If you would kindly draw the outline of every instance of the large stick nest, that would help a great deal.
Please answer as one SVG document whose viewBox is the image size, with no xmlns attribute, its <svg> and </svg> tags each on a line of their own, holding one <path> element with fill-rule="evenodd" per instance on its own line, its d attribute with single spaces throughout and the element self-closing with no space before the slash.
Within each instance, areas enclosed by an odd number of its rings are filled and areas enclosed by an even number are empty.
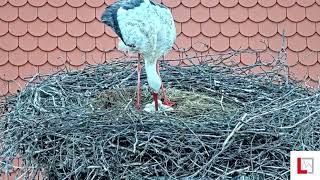
<svg viewBox="0 0 320 180">
<path fill-rule="evenodd" d="M 134 109 L 137 76 L 135 69 L 136 61 L 124 62 L 113 62 L 73 72 L 63 72 L 50 76 L 41 82 L 35 77 L 19 95 L 9 98 L 8 105 L 12 109 L 0 123 L 2 168 L 10 168 L 10 162 L 18 153 L 23 159 L 22 175 L 31 176 L 40 170 L 49 179 L 193 179 L 236 179 L 289 179 L 289 151 L 294 150 L 320 150 L 320 93 L 303 88 L 280 74 L 285 71 L 274 70 L 256 74 L 248 73 L 250 69 L 257 68 L 259 64 L 242 68 L 221 66 L 210 63 L 180 67 L 172 66 L 162 62 L 161 76 L 168 89 L 169 97 L 177 103 L 172 112 L 148 113 Z M 146 75 L 142 73 L 142 106 L 151 102 L 151 94 L 146 85 Z"/>
</svg>

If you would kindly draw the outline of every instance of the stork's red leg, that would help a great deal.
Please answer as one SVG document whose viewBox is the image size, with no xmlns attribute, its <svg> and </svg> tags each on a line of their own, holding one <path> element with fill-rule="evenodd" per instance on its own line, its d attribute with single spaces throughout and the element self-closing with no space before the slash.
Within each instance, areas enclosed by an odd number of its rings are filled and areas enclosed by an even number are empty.
<svg viewBox="0 0 320 180">
<path fill-rule="evenodd" d="M 158 102 L 158 93 L 154 92 L 153 93 L 153 97 L 155 105 L 155 111 L 158 111 L 159 108 L 158 105 L 159 107 Z"/>
<path fill-rule="evenodd" d="M 137 80 L 138 78 L 137 83 L 137 97 L 135 106 L 137 110 L 140 110 L 141 106 L 141 100 L 140 95 L 141 97 L 140 86 L 140 81 L 141 69 L 140 58 L 141 58 L 140 54 L 138 54 L 137 69 Z"/>
<path fill-rule="evenodd" d="M 167 98 L 166 90 L 162 82 L 161 85 L 162 94 L 164 101 L 163 99 L 163 104 L 167 106 L 171 106 L 170 107 L 176 104 L 175 102 L 169 100 L 168 96 Z M 160 77 L 160 65 L 158 61 L 157 63 L 157 71 Z"/>
</svg>

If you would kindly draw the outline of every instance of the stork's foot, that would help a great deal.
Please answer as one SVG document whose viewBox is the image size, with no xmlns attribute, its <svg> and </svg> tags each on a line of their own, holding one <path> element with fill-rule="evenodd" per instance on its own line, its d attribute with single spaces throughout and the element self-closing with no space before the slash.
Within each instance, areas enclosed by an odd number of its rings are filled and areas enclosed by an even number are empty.
<svg viewBox="0 0 320 180">
<path fill-rule="evenodd" d="M 164 98 L 163 102 L 163 106 L 164 105 L 171 107 L 175 105 L 177 103 L 172 101 L 171 102 L 168 98 Z"/>
</svg>

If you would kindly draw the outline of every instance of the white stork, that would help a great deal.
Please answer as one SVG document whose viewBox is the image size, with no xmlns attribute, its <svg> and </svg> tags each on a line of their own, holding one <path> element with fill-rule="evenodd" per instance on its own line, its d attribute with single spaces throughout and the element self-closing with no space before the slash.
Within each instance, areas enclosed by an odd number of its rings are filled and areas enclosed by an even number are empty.
<svg viewBox="0 0 320 180">
<path fill-rule="evenodd" d="M 156 112 L 162 104 L 158 99 L 158 94 L 161 87 L 164 101 L 163 105 L 170 107 L 175 104 L 168 99 L 159 74 L 159 66 L 157 60 L 166 53 L 171 50 L 173 44 L 176 38 L 176 31 L 174 21 L 170 10 L 166 7 L 151 0 L 120 0 L 107 7 L 101 17 L 101 21 L 112 28 L 119 37 L 119 49 L 125 51 L 135 52 L 139 53 L 138 58 L 138 65 L 137 69 L 138 75 L 138 80 L 137 95 L 136 108 L 140 110 L 140 76 L 141 72 L 140 53 L 144 59 L 148 83 L 153 91 L 154 109 Z"/>
</svg>

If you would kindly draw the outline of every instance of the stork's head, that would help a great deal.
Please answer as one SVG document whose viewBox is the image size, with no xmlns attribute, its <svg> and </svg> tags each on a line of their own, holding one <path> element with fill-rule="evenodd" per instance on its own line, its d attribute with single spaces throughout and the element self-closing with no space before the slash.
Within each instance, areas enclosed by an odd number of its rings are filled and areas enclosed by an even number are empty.
<svg viewBox="0 0 320 180">
<path fill-rule="evenodd" d="M 158 73 L 157 72 L 156 67 L 156 63 L 150 63 L 146 62 L 145 65 L 147 77 L 147 80 L 149 85 L 154 92 L 158 93 L 160 89 L 161 85 L 161 79 Z"/>
</svg>

